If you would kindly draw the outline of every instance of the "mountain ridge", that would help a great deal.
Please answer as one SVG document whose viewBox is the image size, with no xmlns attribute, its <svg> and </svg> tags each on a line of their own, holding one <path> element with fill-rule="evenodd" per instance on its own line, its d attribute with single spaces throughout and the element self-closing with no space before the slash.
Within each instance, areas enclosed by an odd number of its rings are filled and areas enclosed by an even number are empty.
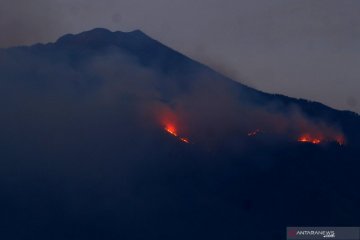
<svg viewBox="0 0 360 240">
<path fill-rule="evenodd" d="M 120 47 L 124 42 L 123 40 L 132 40 L 137 39 L 143 41 L 150 41 L 164 47 L 186 59 L 204 67 L 215 74 L 220 76 L 225 79 L 229 80 L 259 94 L 263 94 L 270 98 L 275 97 L 287 98 L 288 101 L 300 101 L 307 103 L 317 104 L 323 108 L 327 108 L 328 110 L 340 112 L 346 114 L 350 114 L 357 117 L 360 117 L 359 113 L 349 110 L 340 110 L 329 106 L 318 101 L 315 101 L 302 98 L 295 98 L 287 95 L 267 92 L 247 86 L 239 81 L 232 79 L 212 69 L 205 64 L 190 58 L 187 56 L 179 52 L 151 37 L 139 29 L 126 32 L 118 31 L 111 31 L 105 28 L 96 28 L 75 34 L 66 34 L 58 38 L 56 41 L 47 43 L 39 43 L 27 46 L 19 46 L 3 49 L 2 50 L 30 49 L 33 48 L 42 48 L 52 46 L 58 46 L 60 45 L 68 47 L 80 47 L 78 46 L 93 44 L 103 46 L 114 45 Z M 139 48 L 139 45 L 135 46 Z"/>
<path fill-rule="evenodd" d="M 56 41 L 51 43 L 11 48 L 3 50 L 10 54 L 15 51 L 21 54 L 22 51 L 29 52 L 35 56 L 42 56 L 49 57 L 55 54 L 54 61 L 56 62 L 60 59 L 71 62 L 76 65 L 84 61 L 93 55 L 102 52 L 106 52 L 110 54 L 119 50 L 137 61 L 142 66 L 146 68 L 155 70 L 167 78 L 172 78 L 172 82 L 176 83 L 181 92 L 187 92 L 194 81 L 194 76 L 200 75 L 212 80 L 213 84 L 220 82 L 225 82 L 229 89 L 235 90 L 239 101 L 250 102 L 260 107 L 275 104 L 280 112 L 286 112 L 291 111 L 295 106 L 308 116 L 315 119 L 316 121 L 324 119 L 331 124 L 339 125 L 344 129 L 347 134 L 353 135 L 353 139 L 360 138 L 360 117 L 357 113 L 346 110 L 338 110 L 330 107 L 322 103 L 299 98 L 295 98 L 280 94 L 270 94 L 257 89 L 252 88 L 219 73 L 208 66 L 196 61 L 152 38 L 140 30 L 136 30 L 127 32 L 116 31 L 114 32 L 104 28 L 96 28 L 91 30 L 75 34 L 67 34 L 61 37 Z M 168 97 L 175 93 L 169 93 L 169 81 L 163 81 L 158 88 L 163 88 L 164 101 L 171 102 Z"/>
<path fill-rule="evenodd" d="M 103 39 L 105 43 L 109 43 L 107 39 L 111 39 L 111 44 L 127 50 L 133 55 L 137 56 L 146 67 L 153 67 L 152 63 L 156 58 L 155 67 L 159 64 L 162 66 L 160 71 L 176 76 L 180 74 L 192 74 L 197 71 L 204 72 L 208 72 L 209 76 L 217 78 L 223 81 L 227 81 L 231 88 L 239 89 L 240 95 L 246 95 L 243 100 L 250 99 L 260 105 L 266 105 L 270 102 L 281 103 L 285 109 L 291 109 L 293 105 L 300 107 L 303 112 L 311 117 L 320 118 L 324 118 L 336 124 L 340 123 L 345 129 L 348 125 L 353 126 L 346 131 L 353 131 L 358 133 L 354 138 L 360 137 L 360 127 L 354 128 L 354 121 L 360 123 L 360 115 L 355 112 L 347 110 L 339 110 L 328 106 L 320 102 L 299 98 L 295 98 L 281 94 L 273 94 L 252 88 L 238 81 L 236 81 L 212 69 L 208 66 L 202 63 L 192 59 L 185 55 L 175 50 L 152 38 L 140 30 L 136 30 L 128 32 L 115 31 L 115 32 L 102 28 L 97 28 L 92 30 L 69 36 L 68 38 L 79 38 L 84 37 L 85 40 L 91 38 L 97 42 L 99 35 Z M 53 44 L 60 44 L 61 38 Z"/>
</svg>

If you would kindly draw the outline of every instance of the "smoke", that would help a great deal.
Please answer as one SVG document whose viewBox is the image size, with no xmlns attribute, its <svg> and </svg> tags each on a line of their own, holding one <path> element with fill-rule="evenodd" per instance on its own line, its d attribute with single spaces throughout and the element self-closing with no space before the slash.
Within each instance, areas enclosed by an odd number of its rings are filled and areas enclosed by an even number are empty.
<svg viewBox="0 0 360 240">
<path fill-rule="evenodd" d="M 209 76 L 200 74 L 193 77 L 193 82 L 190 89 L 187 93 L 173 98 L 167 105 L 163 106 L 163 110 L 155 112 L 157 116 L 168 119 L 178 126 L 179 130 L 191 138 L 196 142 L 214 147 L 218 145 L 229 143 L 229 139 L 239 141 L 239 145 L 247 141 L 248 133 L 257 130 L 268 137 L 261 139 L 264 141 L 272 144 L 276 144 L 280 141 L 296 141 L 301 135 L 306 133 L 327 141 L 337 141 L 344 138 L 343 134 L 339 127 L 321 120 L 312 119 L 304 114 L 299 107 L 294 105 L 287 108 L 281 107 L 281 102 L 273 101 L 266 104 L 258 105 L 254 101 L 239 99 L 244 93 L 225 81 L 220 81 Z"/>
<path fill-rule="evenodd" d="M 74 139 L 85 134 L 78 133 L 97 131 L 97 124 L 104 128 L 104 132 L 111 132 L 111 126 L 123 139 L 118 140 L 120 145 L 130 136 L 150 134 L 146 139 L 151 139 L 152 131 L 160 131 L 166 121 L 175 124 L 182 136 L 186 136 L 194 143 L 211 147 L 227 144 L 231 141 L 237 141 L 240 146 L 248 141 L 248 133 L 259 128 L 261 134 L 255 137 L 259 140 L 273 144 L 280 140 L 295 141 L 303 134 L 310 134 L 331 141 L 344 137 L 340 129 L 325 122 L 312 119 L 304 114 L 298 106 L 282 107 L 281 102 L 272 101 L 265 104 L 257 104 L 257 98 L 263 97 L 249 98 L 247 92 L 231 82 L 207 70 L 190 74 L 169 75 L 141 64 L 137 58 L 116 47 L 109 47 L 98 52 L 93 52 L 74 62 L 69 52 L 48 56 L 34 53 L 30 51 L 14 50 L 3 52 L 0 58 L 1 66 L 0 70 L 2 87 L 1 94 L 2 102 L 7 104 L 2 109 L 4 117 L 1 121 L 7 124 L 12 136 L 17 135 L 13 132 L 23 128 L 23 134 L 42 136 L 44 141 L 50 137 L 58 137 L 65 143 L 64 135 L 74 135 Z M 49 130 L 57 133 L 49 136 Z"/>
</svg>

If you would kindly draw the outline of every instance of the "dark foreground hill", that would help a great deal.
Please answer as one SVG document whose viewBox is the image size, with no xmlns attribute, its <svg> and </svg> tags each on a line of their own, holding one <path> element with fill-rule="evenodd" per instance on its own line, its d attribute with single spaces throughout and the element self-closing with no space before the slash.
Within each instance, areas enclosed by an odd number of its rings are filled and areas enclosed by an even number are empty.
<svg viewBox="0 0 360 240">
<path fill-rule="evenodd" d="M 285 226 L 324 226 L 329 225 L 352 226 L 360 225 L 359 158 L 360 118 L 356 113 L 335 110 L 318 103 L 265 93 L 250 88 L 225 77 L 150 38 L 140 31 L 125 33 L 97 29 L 76 35 L 66 35 L 54 43 L 0 50 L 0 188 L 2 195 L 0 202 L 0 239 L 277 239 L 285 239 Z"/>
</svg>

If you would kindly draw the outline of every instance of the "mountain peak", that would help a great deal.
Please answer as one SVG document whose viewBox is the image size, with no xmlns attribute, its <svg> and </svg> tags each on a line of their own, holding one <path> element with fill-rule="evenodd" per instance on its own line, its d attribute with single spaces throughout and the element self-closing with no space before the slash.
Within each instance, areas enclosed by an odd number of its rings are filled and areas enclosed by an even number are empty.
<svg viewBox="0 0 360 240">
<path fill-rule="evenodd" d="M 117 31 L 113 32 L 105 28 L 96 28 L 91 30 L 79 33 L 80 34 L 67 34 L 59 38 L 56 42 L 56 44 L 65 45 L 95 45 L 99 45 L 116 44 L 120 40 L 126 38 L 132 37 L 150 38 L 140 30 L 135 30 L 127 32 Z"/>
</svg>

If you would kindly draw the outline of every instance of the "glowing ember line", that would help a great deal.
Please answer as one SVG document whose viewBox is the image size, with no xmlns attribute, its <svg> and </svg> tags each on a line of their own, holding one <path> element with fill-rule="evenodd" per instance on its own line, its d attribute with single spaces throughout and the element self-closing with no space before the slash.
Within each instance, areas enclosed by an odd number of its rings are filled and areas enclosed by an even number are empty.
<svg viewBox="0 0 360 240">
<path fill-rule="evenodd" d="M 172 135 L 177 137 L 178 136 L 176 132 L 175 128 L 171 127 L 172 126 L 167 126 L 165 129 L 166 131 Z"/>
<path fill-rule="evenodd" d="M 324 138 L 314 137 L 308 134 L 306 134 L 299 137 L 297 141 L 303 143 L 321 144 L 324 143 L 336 142 L 337 144 L 341 146 L 345 145 L 345 140 L 343 136 L 340 136 L 332 138 Z"/>
<path fill-rule="evenodd" d="M 186 143 L 190 143 L 189 139 L 182 137 L 179 136 L 176 129 L 174 125 L 169 124 L 167 125 L 166 125 L 164 129 L 170 134 L 176 137 L 181 141 Z"/>
<path fill-rule="evenodd" d="M 321 143 L 321 140 L 317 138 L 314 138 L 308 135 L 303 135 L 305 136 L 301 136 L 298 140 L 298 142 L 306 143 L 319 144 Z"/>
<path fill-rule="evenodd" d="M 180 140 L 186 143 L 190 143 L 188 139 L 184 138 L 180 138 Z"/>
</svg>

